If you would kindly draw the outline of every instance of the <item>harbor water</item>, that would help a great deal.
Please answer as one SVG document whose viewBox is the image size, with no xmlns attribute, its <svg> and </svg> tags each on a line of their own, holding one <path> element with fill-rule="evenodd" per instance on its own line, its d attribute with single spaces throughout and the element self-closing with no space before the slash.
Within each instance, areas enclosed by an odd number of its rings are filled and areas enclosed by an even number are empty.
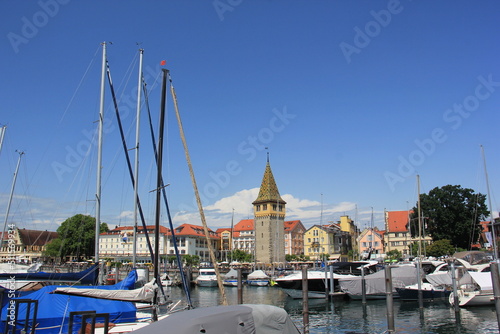
<svg viewBox="0 0 500 334">
<path fill-rule="evenodd" d="M 395 333 L 434 333 L 439 334 L 454 333 L 499 333 L 496 315 L 494 306 L 462 309 L 456 314 L 453 308 L 445 301 L 425 303 L 424 308 L 420 309 L 417 302 L 405 302 L 394 300 L 394 311 Z M 385 300 L 368 300 L 365 305 L 360 301 L 344 300 L 326 301 L 322 299 L 309 299 L 309 330 L 310 334 L 321 333 L 347 333 L 351 334 L 372 333 L 387 333 L 387 312 Z M 284 308 L 289 314 L 299 330 L 303 333 L 302 310 L 302 301 L 288 297 L 279 287 L 261 287 L 243 286 L 243 303 L 256 304 L 268 304 Z M 221 305 L 222 299 L 218 287 L 212 288 L 192 287 L 191 292 L 191 298 L 194 307 L 203 307 Z M 179 305 L 175 309 L 185 307 L 186 299 L 182 289 L 178 287 L 171 287 L 169 291 L 170 298 L 174 303 L 180 300 Z M 237 304 L 237 287 L 225 287 L 226 297 L 229 305 Z"/>
</svg>

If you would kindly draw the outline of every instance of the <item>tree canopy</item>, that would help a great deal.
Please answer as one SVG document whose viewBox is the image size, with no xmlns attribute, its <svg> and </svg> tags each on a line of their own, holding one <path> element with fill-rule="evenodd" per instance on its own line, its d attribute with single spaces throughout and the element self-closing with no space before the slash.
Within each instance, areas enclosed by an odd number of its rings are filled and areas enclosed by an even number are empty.
<svg viewBox="0 0 500 334">
<path fill-rule="evenodd" d="M 447 185 L 440 188 L 436 187 L 427 194 L 420 194 L 420 202 L 422 221 L 423 234 L 432 236 L 433 241 L 448 239 L 453 246 L 469 249 L 471 244 L 477 241 L 481 232 L 480 225 L 480 221 L 484 220 L 489 214 L 486 204 L 486 196 L 480 193 L 475 193 L 473 189 L 463 188 L 459 185 Z M 416 206 L 411 215 L 411 224 L 410 229 L 413 237 L 419 237 L 418 212 Z"/>
<path fill-rule="evenodd" d="M 47 245 L 47 249 L 44 255 L 51 256 L 59 256 L 63 259 L 67 256 L 74 256 L 78 259 L 87 258 L 91 258 L 95 252 L 95 226 L 96 222 L 95 218 L 87 215 L 78 214 L 70 218 L 69 218 L 62 223 L 57 230 L 59 238 L 54 239 L 51 243 Z M 109 231 L 108 227 L 106 223 L 101 223 L 100 229 L 100 233 Z"/>
</svg>

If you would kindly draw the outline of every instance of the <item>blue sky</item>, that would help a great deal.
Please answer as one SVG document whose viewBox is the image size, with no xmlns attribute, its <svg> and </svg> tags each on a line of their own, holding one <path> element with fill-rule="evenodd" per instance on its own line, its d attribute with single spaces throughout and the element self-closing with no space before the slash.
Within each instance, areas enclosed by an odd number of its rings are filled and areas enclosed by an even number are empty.
<svg viewBox="0 0 500 334">
<path fill-rule="evenodd" d="M 494 212 L 499 210 L 495 192 L 500 185 L 497 129 L 500 119 L 499 23 L 500 4 L 495 1 L 310 1 L 234 0 L 204 1 L 126 1 L 84 2 L 65 0 L 1 1 L 1 34 L 0 125 L 8 125 L 0 158 L 0 213 L 5 213 L 19 151 L 24 151 L 8 221 L 20 227 L 55 230 L 62 221 L 77 213 L 95 214 L 96 129 L 99 110 L 99 88 L 102 41 L 108 41 L 108 57 L 130 149 L 134 145 L 138 50 L 144 48 L 144 71 L 150 92 L 150 106 L 156 130 L 160 96 L 159 82 L 160 60 L 166 60 L 176 91 L 189 149 L 210 228 L 229 227 L 233 210 L 235 222 L 252 216 L 251 202 L 256 198 L 269 152 L 272 169 L 282 197 L 287 201 L 287 220 L 300 219 L 306 226 L 338 220 L 344 213 L 356 220 L 360 229 L 370 225 L 372 208 L 376 227 L 383 228 L 383 210 L 405 210 L 415 205 L 417 198 L 416 174 L 420 174 L 422 194 L 447 184 L 460 185 L 487 194 L 480 145 L 485 149 Z M 109 92 L 106 87 L 106 129 L 103 152 L 102 219 L 111 226 L 132 224 L 133 191 L 127 172 Z M 164 172 L 174 224 L 200 223 L 170 95 L 168 96 Z M 146 112 L 141 117 L 140 196 L 148 223 L 153 223 L 155 175 Z"/>
</svg>

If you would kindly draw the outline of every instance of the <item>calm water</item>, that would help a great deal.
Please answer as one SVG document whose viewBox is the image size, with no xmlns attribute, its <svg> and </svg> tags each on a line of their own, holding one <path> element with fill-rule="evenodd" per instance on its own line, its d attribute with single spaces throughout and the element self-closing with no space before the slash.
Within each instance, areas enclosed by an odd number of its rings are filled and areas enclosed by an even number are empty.
<svg viewBox="0 0 500 334">
<path fill-rule="evenodd" d="M 394 300 L 394 312 L 396 333 L 474 333 L 478 334 L 487 333 L 499 333 L 494 306 L 464 309 L 460 309 L 459 320 L 456 319 L 454 309 L 444 302 L 427 303 L 421 313 L 418 307 L 418 303 L 408 302 L 401 302 Z M 385 301 L 368 301 L 364 308 L 360 301 L 343 301 L 327 302 L 321 299 L 309 299 L 310 317 L 310 333 L 384 333 L 387 329 L 386 309 Z M 279 287 L 243 287 L 243 302 L 254 304 L 268 304 L 283 307 L 289 314 L 299 329 L 303 332 L 302 317 L 302 301 L 289 298 Z M 193 306 L 198 307 L 221 305 L 221 297 L 218 288 L 204 288 L 194 287 L 191 291 Z M 173 287 L 169 293 L 173 301 L 181 300 L 180 308 L 186 305 L 184 294 L 181 288 Z M 237 288 L 226 287 L 226 295 L 229 304 L 237 304 Z"/>
</svg>

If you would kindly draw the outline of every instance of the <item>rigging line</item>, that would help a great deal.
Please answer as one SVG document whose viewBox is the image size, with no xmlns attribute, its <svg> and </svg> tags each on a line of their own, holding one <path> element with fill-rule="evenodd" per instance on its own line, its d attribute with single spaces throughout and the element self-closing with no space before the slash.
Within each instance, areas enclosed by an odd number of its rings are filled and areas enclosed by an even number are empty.
<svg viewBox="0 0 500 334">
<path fill-rule="evenodd" d="M 174 228 L 168 203 L 164 182 L 163 178 L 162 176 L 161 183 L 161 188 L 162 194 L 164 201 L 169 224 L 172 236 L 172 241 L 177 262 L 178 268 L 180 269 L 181 277 L 182 284 L 186 295 L 188 306 L 191 310 L 193 307 L 190 292 L 188 286 L 188 282 L 182 269 L 182 263 L 179 252 Z M 146 88 L 146 84 L 143 78 L 143 90 L 145 98 L 144 101 L 146 106 L 149 123 L 149 125 L 152 142 L 155 160 L 156 163 L 158 163 L 158 158 L 156 142 L 149 105 L 149 98 L 148 93 Z"/>
<path fill-rule="evenodd" d="M 175 90 L 173 86 L 171 78 L 170 79 L 170 91 L 171 93 L 180 134 L 190 175 L 195 195 L 199 213 L 202 223 L 209 251 L 209 254 L 214 266 L 215 274 L 216 272 L 218 284 L 222 299 L 222 304 L 228 306 L 224 287 L 221 279 L 219 270 L 215 256 L 208 229 L 202 203 L 200 198 L 197 184 L 193 169 L 182 122 L 179 111 L 177 101 Z"/>
<path fill-rule="evenodd" d="M 119 95 L 118 101 L 121 101 L 121 99 L 130 80 L 131 75 L 133 74 L 133 70 L 136 66 L 138 59 L 138 53 L 134 51 L 133 57 L 121 81 L 118 86 L 117 91 L 122 91 Z"/>
<path fill-rule="evenodd" d="M 99 45 L 95 53 L 86 69 L 75 90 L 75 91 L 70 99 L 70 100 L 60 119 L 59 124 L 61 124 L 71 105 L 79 90 L 91 67 L 95 60 L 97 55 L 101 48 L 101 45 Z"/>
</svg>

